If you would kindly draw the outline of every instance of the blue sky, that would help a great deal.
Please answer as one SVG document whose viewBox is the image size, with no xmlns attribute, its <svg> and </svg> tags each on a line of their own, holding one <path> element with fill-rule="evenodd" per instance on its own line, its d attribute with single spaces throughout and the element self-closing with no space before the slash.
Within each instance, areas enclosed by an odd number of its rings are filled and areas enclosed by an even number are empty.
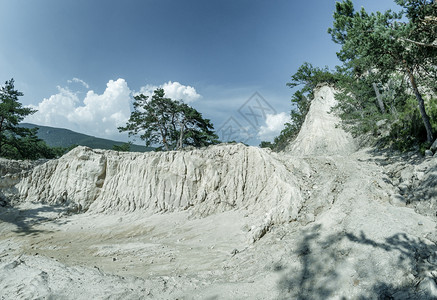
<svg viewBox="0 0 437 300">
<path fill-rule="evenodd" d="M 38 113 L 26 120 L 37 124 L 66 128 L 100 137 L 127 140 L 127 134 L 118 134 L 116 127 L 124 124 L 130 112 L 130 103 L 134 93 L 151 91 L 157 87 L 164 87 L 168 95 L 187 102 L 213 121 L 216 129 L 222 129 L 224 125 L 234 123 L 236 138 L 257 145 L 261 139 L 270 141 L 287 119 L 290 109 L 290 99 L 293 93 L 286 85 L 290 77 L 303 62 L 307 61 L 316 66 L 328 66 L 332 68 L 338 63 L 335 53 L 338 49 L 325 31 L 331 26 L 335 0 L 279 1 L 240 0 L 210 1 L 127 0 L 123 1 L 75 0 L 4 0 L 1 5 L 0 24 L 2 31 L 2 44 L 0 48 L 0 80 L 3 82 L 13 77 L 16 81 L 16 88 L 25 93 L 21 103 L 39 108 Z M 353 1 L 356 8 L 363 6 L 370 11 L 397 8 L 392 0 Z M 241 112 L 256 105 L 262 103 L 266 109 L 259 112 L 259 122 L 250 122 Z"/>
</svg>

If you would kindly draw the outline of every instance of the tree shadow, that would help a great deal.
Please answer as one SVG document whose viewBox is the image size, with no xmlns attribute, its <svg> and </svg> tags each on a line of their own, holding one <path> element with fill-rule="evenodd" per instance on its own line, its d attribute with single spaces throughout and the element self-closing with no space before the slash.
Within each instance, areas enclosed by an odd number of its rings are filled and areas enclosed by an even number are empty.
<svg viewBox="0 0 437 300">
<path fill-rule="evenodd" d="M 395 191 L 401 184 L 405 186 L 398 191 L 401 197 L 397 197 L 403 203 L 409 207 L 414 208 L 417 213 L 435 218 L 437 218 L 437 164 L 435 158 L 427 158 L 420 155 L 416 152 L 404 153 L 397 152 L 385 149 L 373 149 L 366 151 L 372 156 L 367 160 L 373 162 L 383 167 L 395 164 L 400 162 L 400 168 L 390 169 L 390 167 L 386 169 L 386 176 L 382 178 L 384 182 L 393 186 Z M 400 180 L 400 175 L 394 175 L 407 168 L 414 169 L 406 182 L 402 182 L 394 183 L 394 178 Z"/>
<path fill-rule="evenodd" d="M 17 207 L 11 206 L 0 208 L 0 221 L 11 224 L 15 225 L 15 229 L 11 231 L 21 236 L 28 235 L 37 235 L 37 234 L 50 232 L 52 231 L 46 230 L 41 230 L 34 227 L 38 225 L 49 221 L 57 223 L 61 222 L 56 218 L 60 213 L 65 211 L 65 207 L 48 205 L 41 205 L 35 208 L 23 209 Z"/>
<path fill-rule="evenodd" d="M 348 290 L 354 293 L 352 298 L 365 300 L 370 299 L 436 299 L 432 292 L 420 285 L 423 280 L 437 280 L 429 277 L 432 271 L 437 271 L 437 245 L 420 239 L 412 238 L 404 233 L 399 233 L 387 238 L 381 243 L 368 238 L 362 231 L 359 235 L 345 232 L 321 238 L 321 225 L 316 225 L 303 232 L 303 236 L 296 250 L 290 253 L 290 257 L 298 257 L 299 264 L 288 266 L 286 271 L 281 277 L 277 284 L 280 299 L 349 299 L 351 295 L 339 295 L 338 287 L 342 287 L 343 294 Z M 349 260 L 350 256 L 354 255 L 353 249 L 357 244 L 392 253 L 391 255 L 397 259 L 395 270 L 381 269 L 377 266 L 379 257 L 371 254 L 358 264 L 355 260 Z M 351 264 L 358 278 L 349 278 L 345 283 L 345 277 L 340 277 L 341 267 L 345 264 Z M 390 273 L 401 270 L 410 273 L 409 277 L 394 279 L 388 277 L 383 281 L 384 276 L 374 277 L 377 273 Z M 360 264 L 366 264 L 370 272 L 362 271 Z"/>
<path fill-rule="evenodd" d="M 320 235 L 321 225 L 316 225 L 303 231 L 302 235 L 303 237 L 297 248 L 296 253 L 300 262 L 300 266 L 291 269 L 287 274 L 282 277 L 278 283 L 278 287 L 280 292 L 279 299 L 326 299 L 333 295 L 334 289 L 327 282 L 337 280 L 338 274 L 334 268 L 326 268 L 324 264 L 338 263 L 341 258 L 336 252 L 329 248 L 330 244 L 333 244 L 339 241 L 339 237 L 332 236 L 329 240 L 319 241 Z M 323 247 L 326 251 L 325 255 L 327 260 L 316 259 L 315 254 L 318 258 L 318 254 L 313 253 L 314 247 Z M 281 271 L 277 267 L 276 271 Z"/>
<path fill-rule="evenodd" d="M 365 245 L 369 245 L 375 248 L 379 248 L 389 252 L 396 252 L 399 254 L 398 259 L 398 265 L 407 265 L 409 270 L 414 274 L 414 278 L 411 283 L 397 286 L 392 283 L 386 282 L 379 282 L 373 286 L 371 296 L 363 297 L 359 299 L 375 299 L 376 295 L 378 299 L 436 299 L 436 295 L 431 295 L 430 290 L 420 289 L 420 282 L 425 279 L 431 271 L 437 271 L 437 245 L 432 243 L 426 243 L 423 240 L 409 237 L 406 233 L 399 233 L 385 239 L 383 243 L 376 242 L 368 238 L 362 231 L 359 237 L 350 233 L 346 233 L 346 238 L 353 242 Z M 431 278 L 435 281 L 437 278 Z"/>
<path fill-rule="evenodd" d="M 399 162 L 406 163 L 413 165 L 418 165 L 423 162 L 425 158 L 417 153 L 416 152 L 404 153 L 390 149 L 385 149 L 373 148 L 366 151 L 372 157 L 367 159 L 379 165 L 384 166 Z"/>
<path fill-rule="evenodd" d="M 425 174 L 421 180 L 417 180 L 413 185 L 410 192 L 415 196 L 408 201 L 416 207 L 416 211 L 422 214 L 430 216 L 437 217 L 437 211 L 436 207 L 437 201 L 437 164 L 433 165 L 430 164 L 425 172 Z"/>
</svg>

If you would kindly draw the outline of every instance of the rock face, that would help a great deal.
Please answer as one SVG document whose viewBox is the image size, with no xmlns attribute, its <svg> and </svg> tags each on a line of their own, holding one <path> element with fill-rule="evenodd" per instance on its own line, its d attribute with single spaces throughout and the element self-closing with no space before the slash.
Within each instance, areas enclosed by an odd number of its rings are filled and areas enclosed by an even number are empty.
<svg viewBox="0 0 437 300">
<path fill-rule="evenodd" d="M 5 176 L 8 174 L 12 175 L 24 172 L 33 169 L 34 167 L 47 161 L 47 160 L 28 161 L 11 160 L 0 158 L 0 176 Z"/>
<path fill-rule="evenodd" d="M 23 161 L 15 160 L 11 160 L 0 158 L 0 200 L 5 204 L 7 203 L 6 199 L 14 198 L 18 195 L 15 186 L 22 178 L 26 177 L 31 170 L 36 166 L 44 163 L 48 160 L 44 160 L 30 161 L 29 160 Z"/>
<path fill-rule="evenodd" d="M 51 161 L 35 168 L 30 175 L 21 181 L 16 187 L 23 200 L 37 202 L 79 204 L 82 210 L 93 212 L 103 212 L 116 211 L 131 212 L 139 210 L 154 213 L 191 209 L 193 216 L 206 216 L 212 213 L 244 208 L 263 216 L 267 213 L 272 222 L 286 222 L 296 219 L 302 204 L 302 199 L 293 174 L 273 155 L 262 149 L 239 144 L 214 146 L 204 150 L 139 153 L 127 153 L 111 151 L 95 150 L 84 147 L 78 147 L 60 159 Z"/>
<path fill-rule="evenodd" d="M 416 159 L 412 159 L 408 154 L 406 156 L 386 167 L 386 172 L 390 175 L 390 179 L 396 187 L 398 191 L 402 196 L 407 206 L 415 209 L 419 213 L 430 217 L 437 221 L 437 160 L 433 158 L 431 159 L 427 158 L 423 159 L 418 157 Z M 437 238 L 433 239 L 437 242 Z"/>
<path fill-rule="evenodd" d="M 337 104 L 333 89 L 328 86 L 322 86 L 315 91 L 315 95 L 304 123 L 297 137 L 287 150 L 296 156 L 315 155 L 346 155 L 355 151 L 356 149 L 352 136 L 339 127 L 340 119 L 332 113 L 330 113 L 331 109 Z"/>
</svg>

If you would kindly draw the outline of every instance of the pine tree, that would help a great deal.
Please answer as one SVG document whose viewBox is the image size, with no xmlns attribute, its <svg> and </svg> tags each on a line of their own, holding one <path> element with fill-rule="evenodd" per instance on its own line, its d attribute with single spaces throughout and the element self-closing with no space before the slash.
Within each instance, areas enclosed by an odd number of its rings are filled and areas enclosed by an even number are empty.
<svg viewBox="0 0 437 300">
<path fill-rule="evenodd" d="M 29 129 L 18 127 L 19 123 L 27 116 L 35 112 L 35 110 L 25 107 L 18 101 L 18 97 L 23 96 L 23 93 L 15 90 L 14 83 L 14 79 L 5 82 L 5 86 L 0 88 L 0 156 L 7 157 L 12 157 L 14 152 L 17 155 L 19 151 L 16 144 L 22 139 L 34 138 L 36 133 Z"/>
<path fill-rule="evenodd" d="M 120 132 L 128 131 L 130 136 L 135 135 L 139 135 L 140 139 L 144 140 L 147 146 L 154 146 L 159 145 L 158 149 L 171 150 L 181 149 L 188 146 L 200 147 L 218 143 L 218 138 L 213 130 L 213 126 L 209 119 L 204 119 L 198 111 L 186 104 L 166 97 L 163 89 L 157 89 L 151 97 L 141 94 L 134 97 L 134 110 L 131 114 L 126 126 L 118 128 Z"/>
<path fill-rule="evenodd" d="M 378 75 L 380 82 L 386 82 L 395 74 L 404 74 L 415 97 L 426 132 L 426 140 L 431 143 L 433 139 L 433 132 L 431 124 L 420 89 L 419 82 L 424 82 L 426 78 L 425 74 L 436 73 L 437 46 L 435 48 L 436 32 L 436 25 L 426 20 L 435 20 L 436 14 L 436 5 L 433 1 L 421 0 L 396 0 L 397 3 L 404 7 L 408 22 L 403 22 L 403 12 L 399 13 L 388 11 L 384 13 L 379 12 L 368 14 L 363 7 L 359 12 L 355 12 L 351 0 L 345 0 L 341 2 L 337 2 L 334 17 L 333 27 L 328 29 L 333 41 L 343 46 L 338 54 L 340 60 L 344 62 L 346 69 L 352 70 L 354 78 L 359 78 L 369 74 Z"/>
</svg>

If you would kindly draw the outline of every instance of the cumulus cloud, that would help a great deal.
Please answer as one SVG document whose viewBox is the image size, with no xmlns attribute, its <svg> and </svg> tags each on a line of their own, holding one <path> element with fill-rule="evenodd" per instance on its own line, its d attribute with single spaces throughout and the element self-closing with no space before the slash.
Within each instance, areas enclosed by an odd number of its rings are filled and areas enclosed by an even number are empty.
<svg viewBox="0 0 437 300">
<path fill-rule="evenodd" d="M 89 85 L 84 81 L 78 78 L 73 78 L 67 83 L 78 83 L 88 90 L 85 97 L 82 92 L 70 90 L 70 88 L 58 86 L 58 93 L 44 99 L 37 105 L 30 106 L 38 111 L 34 114 L 28 117 L 23 121 L 40 125 L 64 128 L 94 136 L 119 140 L 126 140 L 126 134 L 119 133 L 117 127 L 125 125 L 131 113 L 132 92 L 124 79 L 111 80 L 106 84 L 106 88 L 101 95 L 89 89 Z M 162 88 L 166 91 L 166 96 L 176 100 L 181 100 L 187 103 L 197 100 L 201 97 L 193 87 L 183 85 L 178 82 L 170 81 L 159 86 L 148 85 L 141 88 L 139 92 L 151 96 L 156 88 Z"/>
<path fill-rule="evenodd" d="M 80 99 L 77 93 L 70 90 L 68 88 L 58 87 L 58 93 L 45 99 L 37 105 L 31 107 L 38 110 L 35 114 L 28 117 L 23 121 L 40 125 L 65 128 L 94 136 L 115 139 L 124 139 L 125 135 L 118 132 L 117 127 L 125 125 L 130 115 L 131 92 L 125 80 L 119 79 L 115 81 L 111 80 L 107 83 L 105 91 L 100 95 L 91 90 L 89 90 L 84 98 Z"/>
<path fill-rule="evenodd" d="M 197 93 L 194 87 L 190 86 L 180 84 L 182 83 L 169 81 L 169 82 L 163 84 L 159 86 L 151 85 L 147 85 L 140 88 L 139 94 L 142 94 L 150 96 L 158 88 L 164 89 L 166 97 L 176 100 L 181 100 L 186 103 L 189 103 L 198 100 L 202 96 Z"/>
<path fill-rule="evenodd" d="M 276 114 L 267 114 L 266 116 L 265 125 L 261 126 L 258 132 L 258 136 L 260 140 L 267 141 L 273 141 L 274 137 L 278 136 L 279 134 L 285 126 L 285 122 L 286 123 L 292 122 L 290 117 L 287 113 L 283 112 Z"/>
<path fill-rule="evenodd" d="M 72 82 L 78 83 L 82 85 L 87 89 L 91 88 L 90 87 L 86 82 L 80 79 L 75 77 L 76 78 L 71 79 L 73 80 L 68 80 L 68 83 L 74 83 Z"/>
</svg>

